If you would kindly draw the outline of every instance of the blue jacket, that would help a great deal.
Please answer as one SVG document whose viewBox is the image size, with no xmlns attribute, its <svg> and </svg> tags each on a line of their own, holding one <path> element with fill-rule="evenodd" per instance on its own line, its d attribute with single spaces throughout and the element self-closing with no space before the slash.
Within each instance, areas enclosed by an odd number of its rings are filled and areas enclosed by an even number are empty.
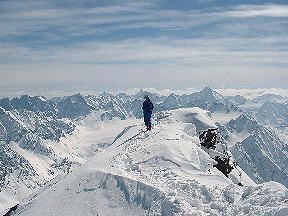
<svg viewBox="0 0 288 216">
<path fill-rule="evenodd" d="M 144 114 L 147 113 L 152 113 L 153 107 L 154 109 L 153 103 L 149 100 L 151 99 L 147 99 L 143 102 L 143 106 L 142 109 Z"/>
</svg>

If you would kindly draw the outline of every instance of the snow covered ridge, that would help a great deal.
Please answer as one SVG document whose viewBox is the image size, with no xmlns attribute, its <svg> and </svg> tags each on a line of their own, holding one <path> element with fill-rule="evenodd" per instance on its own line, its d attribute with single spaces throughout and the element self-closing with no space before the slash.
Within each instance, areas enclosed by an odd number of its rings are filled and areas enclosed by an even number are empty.
<svg viewBox="0 0 288 216">
<path fill-rule="evenodd" d="M 272 215 L 283 216 L 287 214 L 288 208 L 287 202 L 288 198 L 288 189 L 279 183 L 269 182 L 257 185 L 249 178 L 241 168 L 237 166 L 237 173 L 242 173 L 238 176 L 244 187 L 233 183 L 233 179 L 222 174 L 215 166 L 214 154 L 224 154 L 225 146 L 224 140 L 217 140 L 215 148 L 210 149 L 200 145 L 199 134 L 211 129 L 215 129 L 216 125 L 210 117 L 208 112 L 199 108 L 186 108 L 166 112 L 156 115 L 153 131 L 144 131 L 142 125 L 136 122 L 130 124 L 117 136 L 112 144 L 98 153 L 85 164 L 71 172 L 66 177 L 53 182 L 23 201 L 13 213 L 17 215 L 114 215 L 195 215 Z"/>
<path fill-rule="evenodd" d="M 225 165 L 234 166 L 228 178 L 238 185 L 239 175 L 243 176 L 247 174 L 250 184 L 252 179 L 257 183 L 263 183 L 269 181 L 277 181 L 287 186 L 287 149 L 288 138 L 285 134 L 287 105 L 280 101 L 269 104 L 262 103 L 269 97 L 262 97 L 260 102 L 254 102 L 241 97 L 224 97 L 206 86 L 202 91 L 184 95 L 171 94 L 167 96 L 163 96 L 145 91 L 141 91 L 133 95 L 128 95 L 124 93 L 112 94 L 105 92 L 97 96 L 93 95 L 83 96 L 79 94 L 69 96 L 62 98 L 56 97 L 49 100 L 42 97 L 31 97 L 26 95 L 12 99 L 5 98 L 0 100 L 0 150 L 1 158 L 0 179 L 1 183 L 0 200 L 0 211 L 16 204 L 29 194 L 57 175 L 69 172 L 77 165 L 82 164 L 89 158 L 99 151 L 113 145 L 126 136 L 128 141 L 123 144 L 129 143 L 137 133 L 131 133 L 136 129 L 140 131 L 142 114 L 141 108 L 144 94 L 148 94 L 155 105 L 154 116 L 154 122 L 172 128 L 164 135 L 167 142 L 172 142 L 183 138 L 173 135 L 178 128 L 173 126 L 177 122 L 181 125 L 186 125 L 184 129 L 186 138 L 188 133 L 197 132 L 192 140 L 207 154 L 205 158 L 213 167 L 217 155 L 223 163 L 225 171 Z M 219 128 L 219 132 L 215 139 L 225 138 L 221 142 L 226 149 L 222 158 L 220 144 L 213 149 L 202 148 L 199 139 L 200 134 L 211 128 Z M 155 159 L 167 161 L 167 157 L 160 156 Z M 194 107 L 194 112 L 188 112 L 184 109 Z M 207 165 L 202 161 L 199 166 L 203 168 Z M 237 170 L 234 165 L 234 161 L 238 163 Z M 228 156 L 234 156 L 227 161 Z M 266 115 L 272 111 L 273 115 Z M 155 160 L 151 159 L 151 166 Z M 197 108 L 202 111 L 196 112 Z"/>
</svg>

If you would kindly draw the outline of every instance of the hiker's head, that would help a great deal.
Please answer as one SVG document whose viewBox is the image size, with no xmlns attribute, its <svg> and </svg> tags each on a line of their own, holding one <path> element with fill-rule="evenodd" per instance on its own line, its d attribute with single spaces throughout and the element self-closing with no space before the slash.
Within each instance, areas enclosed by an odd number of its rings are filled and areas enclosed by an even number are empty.
<svg viewBox="0 0 288 216">
<path fill-rule="evenodd" d="M 144 95 L 144 99 L 147 100 L 149 99 L 149 96 L 148 95 Z"/>
</svg>

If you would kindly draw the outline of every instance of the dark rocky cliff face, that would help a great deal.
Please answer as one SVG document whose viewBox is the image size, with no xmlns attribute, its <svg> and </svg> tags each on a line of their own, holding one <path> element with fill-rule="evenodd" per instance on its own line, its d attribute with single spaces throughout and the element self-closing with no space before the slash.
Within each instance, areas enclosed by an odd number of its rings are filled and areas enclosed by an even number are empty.
<svg viewBox="0 0 288 216">
<path fill-rule="evenodd" d="M 199 136 L 201 146 L 202 146 L 208 149 L 214 150 L 212 155 L 211 153 L 210 155 L 217 163 L 217 164 L 213 166 L 215 167 L 220 171 L 227 177 L 230 172 L 234 169 L 234 165 L 231 162 L 231 156 L 229 156 L 226 149 L 221 148 L 222 152 L 217 151 L 219 145 L 222 145 L 225 141 L 221 136 L 218 129 L 209 129 L 205 131 Z"/>
<path fill-rule="evenodd" d="M 218 135 L 218 129 L 209 129 L 205 131 L 199 136 L 200 142 L 201 145 L 209 149 L 215 149 L 216 147 Z"/>
</svg>

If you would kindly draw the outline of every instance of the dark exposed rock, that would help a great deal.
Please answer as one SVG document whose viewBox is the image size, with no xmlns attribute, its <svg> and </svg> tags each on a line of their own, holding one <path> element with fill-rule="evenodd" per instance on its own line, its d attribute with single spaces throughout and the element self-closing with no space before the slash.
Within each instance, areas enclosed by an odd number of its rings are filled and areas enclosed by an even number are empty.
<svg viewBox="0 0 288 216">
<path fill-rule="evenodd" d="M 205 147 L 209 149 L 214 149 L 216 148 L 217 140 L 217 133 L 218 129 L 207 129 L 209 130 L 205 131 L 199 136 L 200 140 L 200 144 Z"/>
<path fill-rule="evenodd" d="M 230 160 L 230 157 L 222 158 L 219 156 L 217 156 L 213 159 L 218 162 L 217 165 L 214 166 L 220 171 L 227 177 L 228 177 L 228 174 L 232 171 L 233 167 L 229 164 Z"/>
<path fill-rule="evenodd" d="M 204 148 L 215 150 L 213 151 L 213 155 L 209 155 L 217 162 L 217 164 L 213 166 L 215 167 L 220 171 L 227 177 L 234 167 L 231 163 L 230 158 L 231 158 L 227 153 L 227 149 L 219 148 L 217 148 L 218 146 L 224 144 L 221 142 L 225 142 L 225 141 L 221 136 L 218 129 L 209 129 L 205 131 L 199 136 L 201 146 L 206 147 Z M 218 152 L 220 151 L 217 149 L 222 149 L 222 152 Z M 214 151 L 217 150 L 218 150 L 219 151 Z"/>
<path fill-rule="evenodd" d="M 14 211 L 16 211 L 19 205 L 18 204 L 16 205 L 9 209 L 9 211 L 3 216 L 11 216 L 12 215 Z"/>
</svg>

